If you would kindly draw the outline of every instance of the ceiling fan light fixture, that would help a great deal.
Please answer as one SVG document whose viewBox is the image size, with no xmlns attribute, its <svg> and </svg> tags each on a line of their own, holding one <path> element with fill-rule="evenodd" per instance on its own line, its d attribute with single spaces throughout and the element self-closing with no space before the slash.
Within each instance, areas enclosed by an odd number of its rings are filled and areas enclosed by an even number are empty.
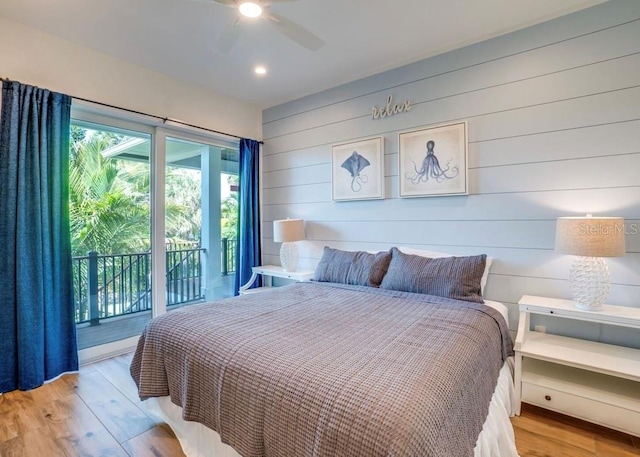
<svg viewBox="0 0 640 457">
<path fill-rule="evenodd" d="M 265 23 L 274 28 L 280 33 L 302 47 L 310 51 L 317 51 L 325 45 L 324 41 L 302 26 L 291 20 L 268 10 L 271 4 L 277 3 L 293 2 L 297 0 L 192 0 L 196 1 L 211 1 L 234 9 L 236 13 L 235 17 L 222 32 L 217 41 L 216 48 L 221 54 L 228 54 L 240 37 L 245 24 L 252 21 Z"/>
<path fill-rule="evenodd" d="M 241 14 L 247 17 L 254 18 L 259 17 L 262 13 L 262 7 L 258 3 L 252 2 L 241 2 L 238 8 Z"/>
</svg>

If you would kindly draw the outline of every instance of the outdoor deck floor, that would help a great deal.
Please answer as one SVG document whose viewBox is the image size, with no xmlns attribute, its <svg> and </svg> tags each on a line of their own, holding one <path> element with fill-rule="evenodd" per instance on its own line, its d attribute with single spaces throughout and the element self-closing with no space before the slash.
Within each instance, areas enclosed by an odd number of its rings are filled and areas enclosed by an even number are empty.
<svg viewBox="0 0 640 457">
<path fill-rule="evenodd" d="M 101 320 L 100 325 L 90 326 L 85 324 L 77 326 L 78 349 L 84 349 L 136 336 L 141 334 L 146 324 L 151 318 L 151 310 L 130 315 Z M 223 276 L 223 280 L 225 287 L 225 297 L 231 296 L 234 284 L 234 275 Z"/>
</svg>

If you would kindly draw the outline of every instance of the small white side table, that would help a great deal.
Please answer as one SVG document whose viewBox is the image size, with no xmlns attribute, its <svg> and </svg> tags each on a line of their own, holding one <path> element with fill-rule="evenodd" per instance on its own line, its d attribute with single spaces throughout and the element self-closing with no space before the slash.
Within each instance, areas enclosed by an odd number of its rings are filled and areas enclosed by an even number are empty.
<svg viewBox="0 0 640 457">
<path fill-rule="evenodd" d="M 603 325 L 625 327 L 636 329 L 640 339 L 640 308 L 605 305 L 601 311 L 588 311 L 575 308 L 573 301 L 524 295 L 519 302 L 520 315 L 519 326 L 515 344 L 515 382 L 518 416 L 521 402 L 526 402 L 640 437 L 640 349 L 532 331 L 530 327 L 530 315 L 537 314 L 559 319 L 593 322 Z"/>
<path fill-rule="evenodd" d="M 247 283 L 240 287 L 239 291 L 240 295 L 260 292 L 272 287 L 272 277 L 290 279 L 299 282 L 303 282 L 310 281 L 314 275 L 314 270 L 298 270 L 294 272 L 285 271 L 281 266 L 267 265 L 262 266 L 252 267 L 252 275 Z M 263 286 L 257 288 L 249 289 L 253 284 L 257 278 L 258 275 L 262 275 L 263 279 Z"/>
</svg>

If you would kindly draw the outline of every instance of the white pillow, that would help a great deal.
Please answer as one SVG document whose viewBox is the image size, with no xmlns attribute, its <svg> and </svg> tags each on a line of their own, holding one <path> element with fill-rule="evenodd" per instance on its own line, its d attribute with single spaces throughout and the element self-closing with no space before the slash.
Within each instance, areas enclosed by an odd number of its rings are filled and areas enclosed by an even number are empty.
<svg viewBox="0 0 640 457">
<path fill-rule="evenodd" d="M 407 247 L 397 247 L 400 251 L 406 254 L 419 256 L 424 257 L 433 258 L 456 257 L 461 257 L 458 255 L 433 251 L 421 250 L 413 248 Z M 481 292 L 483 296 L 490 269 L 492 261 L 492 257 L 487 256 L 486 259 L 485 268 L 481 280 Z"/>
</svg>

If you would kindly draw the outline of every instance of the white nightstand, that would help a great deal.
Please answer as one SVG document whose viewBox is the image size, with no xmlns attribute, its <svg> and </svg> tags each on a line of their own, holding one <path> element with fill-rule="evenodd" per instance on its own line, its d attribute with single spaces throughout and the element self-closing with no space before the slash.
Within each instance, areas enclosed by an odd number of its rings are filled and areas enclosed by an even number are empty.
<svg viewBox="0 0 640 457">
<path fill-rule="evenodd" d="M 636 308 L 606 305 L 602 311 L 589 311 L 577 309 L 572 301 L 524 295 L 519 302 L 520 317 L 515 346 L 515 381 L 518 415 L 522 401 L 635 435 L 640 437 L 640 349 L 619 346 L 531 331 L 530 326 L 530 314 L 538 314 L 560 318 L 594 322 L 605 325 L 621 326 L 637 329 L 640 341 L 640 309 Z"/>
<path fill-rule="evenodd" d="M 314 275 L 314 270 L 298 270 L 294 272 L 285 271 L 281 266 L 267 265 L 262 266 L 252 267 L 252 275 L 247 283 L 240 287 L 239 293 L 242 295 L 246 294 L 259 292 L 272 287 L 272 278 L 275 277 L 289 279 L 300 282 L 310 281 Z M 263 279 L 263 286 L 258 288 L 249 289 L 256 279 L 258 275 L 262 275 Z"/>
</svg>

